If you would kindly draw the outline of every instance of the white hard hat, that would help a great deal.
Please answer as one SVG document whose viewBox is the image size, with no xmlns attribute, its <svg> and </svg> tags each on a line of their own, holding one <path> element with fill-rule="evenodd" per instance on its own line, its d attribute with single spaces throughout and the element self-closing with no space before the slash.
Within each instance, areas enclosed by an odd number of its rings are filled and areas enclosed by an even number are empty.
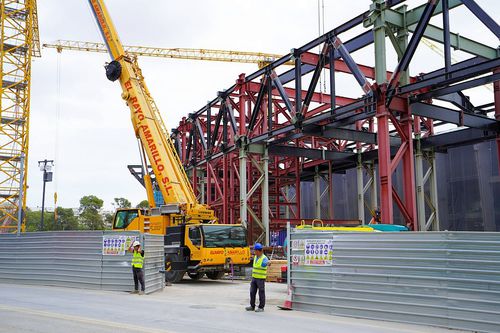
<svg viewBox="0 0 500 333">
<path fill-rule="evenodd" d="M 140 246 L 140 242 L 136 240 L 136 241 L 133 242 L 132 247 L 139 246 Z"/>
</svg>

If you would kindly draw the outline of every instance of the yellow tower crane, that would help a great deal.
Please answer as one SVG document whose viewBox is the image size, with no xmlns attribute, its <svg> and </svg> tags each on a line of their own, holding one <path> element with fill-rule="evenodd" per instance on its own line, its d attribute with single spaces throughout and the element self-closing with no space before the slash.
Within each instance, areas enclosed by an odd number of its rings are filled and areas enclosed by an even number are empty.
<svg viewBox="0 0 500 333">
<path fill-rule="evenodd" d="M 1 77 L 0 96 L 0 232 L 13 232 L 25 230 L 25 218 L 27 177 L 30 107 L 31 67 L 32 57 L 40 57 L 40 49 L 36 0 L 2 0 L 0 4 L 0 73 Z"/>
<path fill-rule="evenodd" d="M 180 48 L 166 48 L 138 46 L 130 46 L 124 45 L 124 49 L 129 55 L 179 59 L 225 62 L 248 63 L 253 63 L 258 64 L 259 68 L 263 67 L 282 56 L 277 54 L 258 52 L 208 49 Z M 82 51 L 104 53 L 108 53 L 105 43 L 65 40 L 58 40 L 52 43 L 42 44 L 46 48 L 53 48 L 60 52 L 64 50 Z"/>
</svg>

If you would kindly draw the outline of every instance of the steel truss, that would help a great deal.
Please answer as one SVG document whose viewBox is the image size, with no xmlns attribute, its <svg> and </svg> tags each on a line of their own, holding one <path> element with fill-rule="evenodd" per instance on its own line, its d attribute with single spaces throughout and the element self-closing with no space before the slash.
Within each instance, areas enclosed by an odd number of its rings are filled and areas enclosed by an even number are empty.
<svg viewBox="0 0 500 333">
<path fill-rule="evenodd" d="M 216 210 L 222 223 L 240 222 L 248 224 L 252 240 L 269 241 L 269 230 L 282 228 L 286 222 L 299 223 L 302 217 L 300 203 L 305 201 L 316 202 L 316 216 L 331 224 L 346 224 L 364 221 L 365 210 L 380 208 L 383 222 L 394 223 L 394 206 L 401 213 L 407 225 L 415 230 L 438 230 L 438 211 L 433 157 L 435 151 L 442 151 L 448 148 L 497 138 L 500 154 L 500 91 L 498 82 L 500 61 L 496 47 L 488 46 L 449 31 L 449 11 L 463 4 L 499 38 L 500 33 L 497 23 L 472 0 L 432 1 L 410 10 L 400 0 L 373 0 L 370 10 L 345 23 L 248 76 L 241 74 L 233 85 L 197 111 L 182 119 L 172 135 L 179 153 L 198 196 Z M 358 221 L 335 220 L 332 174 L 353 168 L 358 169 Z M 444 47 L 444 65 L 441 69 L 413 77 L 409 76 L 409 66 L 422 37 L 441 43 Z M 496 87 L 490 105 L 474 106 L 462 91 L 492 82 Z M 360 87 L 356 96 L 341 96 L 336 93 L 336 77 L 340 73 L 351 75 Z M 355 52 L 372 44 L 375 51 L 375 68 L 354 62 L 352 56 Z M 398 55 L 398 64 L 393 72 L 387 71 L 386 46 L 388 39 Z M 301 181 L 315 181 L 315 198 L 301 198 Z M 472 58 L 456 64 L 451 63 L 451 47 L 470 53 Z M 341 35 L 362 25 L 369 30 L 344 42 Z M 403 171 L 403 190 L 399 191 L 392 185 L 396 168 Z M 437 15 L 443 17 L 443 27 L 429 24 L 430 18 Z M 328 78 L 328 92 L 323 92 L 318 85 L 321 76 Z M 458 126 L 456 131 L 440 134 L 438 130 L 451 124 Z M 328 213 L 321 214 L 321 200 L 328 202 Z M 424 193 L 425 182 L 430 182 L 430 193 Z M 365 203 L 364 195 L 371 192 L 370 204 Z M 327 182 L 326 190 L 321 193 L 320 182 Z M 294 68 L 283 65 L 294 60 Z"/>
</svg>

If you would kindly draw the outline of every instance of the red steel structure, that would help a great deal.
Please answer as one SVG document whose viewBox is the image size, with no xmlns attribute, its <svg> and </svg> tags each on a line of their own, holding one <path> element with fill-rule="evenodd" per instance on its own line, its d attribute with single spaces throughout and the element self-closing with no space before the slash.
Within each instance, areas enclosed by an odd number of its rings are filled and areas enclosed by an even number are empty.
<svg viewBox="0 0 500 333">
<path fill-rule="evenodd" d="M 302 219 L 301 202 L 308 201 L 315 205 L 318 218 L 329 224 L 357 224 L 364 220 L 365 208 L 372 214 L 379 208 L 383 223 L 394 223 L 395 208 L 412 230 L 428 230 L 438 228 L 437 200 L 435 179 L 432 175 L 434 152 L 448 148 L 497 138 L 500 153 L 500 104 L 499 75 L 500 61 L 496 48 L 481 44 L 449 30 L 449 12 L 462 4 L 481 20 L 496 37 L 500 37 L 499 25 L 472 0 L 433 0 L 409 10 L 401 0 L 374 0 L 369 10 L 299 48 L 293 49 L 291 53 L 250 75 L 241 74 L 233 85 L 197 111 L 182 119 L 172 136 L 199 200 L 213 207 L 222 223 L 234 223 L 239 219 L 249 227 L 251 238 L 269 243 L 269 230 L 282 229 L 287 221 L 297 225 Z M 358 168 L 358 220 L 335 220 L 332 173 Z M 409 76 L 409 66 L 422 37 L 442 43 L 445 51 L 443 68 L 413 77 Z M 490 103 L 474 106 L 463 91 L 493 82 L 495 90 Z M 371 45 L 374 50 L 376 67 L 356 63 L 353 58 L 356 52 Z M 398 54 L 398 65 L 392 72 L 387 70 L 386 47 L 388 39 Z M 349 96 L 338 95 L 336 89 L 340 76 L 351 78 L 353 94 Z M 314 181 L 316 185 L 314 198 L 301 198 L 301 181 Z M 459 63 L 451 64 L 451 47 L 470 53 L 471 58 Z M 343 43 L 342 35 L 361 24 L 367 30 Z M 402 174 L 402 190 L 398 191 L 393 185 L 394 174 L 398 168 Z M 437 15 L 442 16 L 442 28 L 429 24 L 430 19 Z M 434 179 L 430 194 L 425 193 L 424 186 L 427 179 Z M 328 201 L 328 214 L 321 214 L 321 201 Z M 327 93 L 317 85 L 323 75 Z M 450 127 L 457 130 L 440 133 L 437 129 Z M 319 184 L 322 178 L 327 185 L 322 194 Z M 367 205 L 363 197 L 367 191 L 372 201 Z M 286 65 L 291 59 L 296 65 L 292 68 Z M 422 166 L 423 160 L 430 161 L 427 168 Z"/>
</svg>

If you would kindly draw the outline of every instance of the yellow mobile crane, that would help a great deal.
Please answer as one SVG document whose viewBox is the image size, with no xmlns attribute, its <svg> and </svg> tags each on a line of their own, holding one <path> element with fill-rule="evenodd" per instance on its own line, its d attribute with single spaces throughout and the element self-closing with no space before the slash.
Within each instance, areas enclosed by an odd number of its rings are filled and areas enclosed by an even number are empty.
<svg viewBox="0 0 500 333">
<path fill-rule="evenodd" d="M 116 212 L 113 223 L 113 230 L 134 230 L 165 235 L 165 246 L 166 280 L 173 282 L 179 282 L 187 272 L 192 279 L 199 279 L 205 274 L 212 279 L 219 279 L 231 265 L 247 265 L 250 261 L 250 250 L 246 241 L 246 230 L 240 225 L 219 225 L 213 211 L 208 206 L 198 203 L 173 144 L 169 137 L 157 107 L 149 92 L 136 59 L 125 52 L 103 0 L 88 0 L 103 37 L 112 61 L 105 66 L 107 78 L 112 81 L 119 80 L 122 90 L 122 97 L 130 109 L 133 128 L 142 148 L 143 161 L 147 170 L 147 159 L 151 165 L 165 203 L 166 204 L 155 208 L 155 204 L 150 175 L 146 174 L 144 180 L 151 209 L 121 209 Z"/>
</svg>

